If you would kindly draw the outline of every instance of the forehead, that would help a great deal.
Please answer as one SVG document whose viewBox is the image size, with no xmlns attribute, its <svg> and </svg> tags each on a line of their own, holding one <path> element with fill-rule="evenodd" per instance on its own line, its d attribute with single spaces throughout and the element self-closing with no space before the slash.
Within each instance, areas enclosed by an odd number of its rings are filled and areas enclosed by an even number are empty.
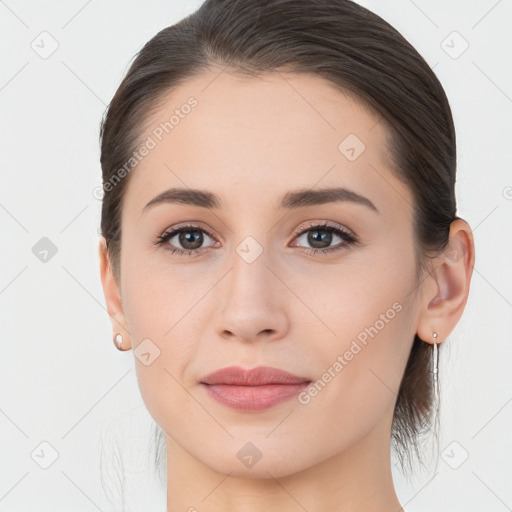
<svg viewBox="0 0 512 512">
<path fill-rule="evenodd" d="M 384 123 L 375 115 L 328 81 L 315 75 L 287 73 L 268 73 L 255 77 L 239 76 L 214 68 L 186 81 L 163 97 L 147 122 L 142 138 L 151 148 L 132 171 L 125 201 L 140 211 L 150 199 L 167 188 L 176 187 L 204 188 L 225 197 L 223 204 L 241 207 L 250 200 L 267 201 L 269 205 L 292 188 L 331 187 L 345 185 L 369 196 L 384 209 L 406 210 L 412 202 L 408 189 L 391 174 L 391 162 L 387 152 L 387 131 Z"/>
</svg>

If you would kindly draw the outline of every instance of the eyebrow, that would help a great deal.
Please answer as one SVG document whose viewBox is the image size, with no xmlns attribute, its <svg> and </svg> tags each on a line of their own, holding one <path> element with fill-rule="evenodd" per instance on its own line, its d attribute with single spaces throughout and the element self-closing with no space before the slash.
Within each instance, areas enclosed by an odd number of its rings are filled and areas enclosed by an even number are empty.
<svg viewBox="0 0 512 512">
<path fill-rule="evenodd" d="M 329 203 L 342 202 L 349 202 L 363 205 L 378 213 L 380 212 L 371 200 L 353 191 L 343 187 L 335 187 L 320 189 L 305 189 L 287 192 L 283 197 L 279 206 L 280 208 L 293 209 Z M 146 204 L 141 213 L 143 213 L 155 206 L 161 204 L 182 204 L 211 209 L 217 209 L 221 208 L 222 202 L 219 196 L 211 192 L 197 189 L 171 188 L 161 193 Z"/>
</svg>

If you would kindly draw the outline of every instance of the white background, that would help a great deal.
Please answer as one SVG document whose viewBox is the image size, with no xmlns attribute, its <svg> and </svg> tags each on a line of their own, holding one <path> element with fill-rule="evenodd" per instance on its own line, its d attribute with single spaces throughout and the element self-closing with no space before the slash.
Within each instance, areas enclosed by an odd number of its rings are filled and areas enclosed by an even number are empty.
<svg viewBox="0 0 512 512">
<path fill-rule="evenodd" d="M 100 479 L 100 447 L 105 450 L 103 461 L 115 460 L 117 442 L 127 477 L 126 510 L 165 511 L 165 488 L 150 474 L 147 445 L 151 420 L 145 409 L 136 384 L 133 353 L 115 350 L 101 287 L 97 254 L 100 204 L 91 191 L 101 183 L 98 136 L 101 117 L 137 50 L 161 29 L 195 9 L 201 3 L 172 0 L 128 1 L 96 0 L 50 1 L 0 0 L 1 63 L 0 72 L 1 145 L 0 222 L 2 233 L 0 276 L 1 347 L 0 372 L 0 512 L 120 511 L 107 500 Z M 512 361 L 512 170 L 511 162 L 512 78 L 510 52 L 512 45 L 512 1 L 368 0 L 359 2 L 388 20 L 417 48 L 437 74 L 449 98 L 456 126 L 458 147 L 457 213 L 475 229 L 476 260 L 470 296 L 463 318 L 447 341 L 441 363 L 442 425 L 438 466 L 409 482 L 398 471 L 394 476 L 399 497 L 408 512 L 439 510 L 501 512 L 512 508 L 512 381 L 510 369 Z M 30 45 L 45 30 L 59 43 L 56 52 L 43 60 Z M 31 250 L 42 237 L 48 237 L 59 250 L 47 263 L 41 262 Z M 452 39 L 455 30 L 470 46 L 458 59 L 448 54 L 446 44 L 460 50 L 463 39 Z M 59 456 L 47 470 L 39 466 L 52 450 L 41 442 L 48 442 Z"/>
</svg>

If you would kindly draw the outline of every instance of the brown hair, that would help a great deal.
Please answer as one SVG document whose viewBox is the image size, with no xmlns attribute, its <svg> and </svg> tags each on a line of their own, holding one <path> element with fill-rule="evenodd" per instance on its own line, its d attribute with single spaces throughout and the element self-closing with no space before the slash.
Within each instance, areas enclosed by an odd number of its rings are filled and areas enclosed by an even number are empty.
<svg viewBox="0 0 512 512">
<path fill-rule="evenodd" d="M 454 187 L 456 171 L 456 140 L 450 106 L 442 86 L 426 62 L 407 40 L 385 20 L 350 0 L 206 0 L 198 10 L 175 24 L 160 31 L 140 50 L 110 103 L 101 124 L 101 162 L 105 192 L 102 205 L 101 230 L 106 240 L 112 268 L 119 283 L 120 273 L 121 213 L 123 199 L 129 176 L 107 187 L 141 141 L 150 113 L 157 111 L 160 100 L 172 89 L 205 70 L 217 67 L 255 76 L 262 72 L 287 70 L 299 73 L 313 73 L 333 83 L 380 118 L 389 133 L 388 150 L 394 166 L 394 173 L 412 190 L 414 201 L 413 219 L 418 275 L 417 288 L 429 257 L 446 248 L 451 222 L 457 219 Z M 432 376 L 432 345 L 424 342 L 416 335 L 400 387 L 393 418 L 392 440 L 404 469 L 404 454 L 410 456 L 412 446 L 421 462 L 418 438 L 431 427 L 433 399 Z"/>
</svg>

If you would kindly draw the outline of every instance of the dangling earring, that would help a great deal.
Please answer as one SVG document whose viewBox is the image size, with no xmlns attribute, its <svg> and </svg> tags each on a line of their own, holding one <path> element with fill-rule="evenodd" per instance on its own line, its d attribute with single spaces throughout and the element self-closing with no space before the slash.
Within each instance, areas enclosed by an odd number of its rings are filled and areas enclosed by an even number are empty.
<svg viewBox="0 0 512 512">
<path fill-rule="evenodd" d="M 434 339 L 433 358 L 433 373 L 434 385 L 435 405 L 437 409 L 439 399 L 438 382 L 438 352 L 437 341 L 438 333 L 434 331 L 432 335 Z"/>
<path fill-rule="evenodd" d="M 123 336 L 119 333 L 117 333 L 114 337 L 114 343 L 117 349 L 122 351 Z"/>
</svg>

